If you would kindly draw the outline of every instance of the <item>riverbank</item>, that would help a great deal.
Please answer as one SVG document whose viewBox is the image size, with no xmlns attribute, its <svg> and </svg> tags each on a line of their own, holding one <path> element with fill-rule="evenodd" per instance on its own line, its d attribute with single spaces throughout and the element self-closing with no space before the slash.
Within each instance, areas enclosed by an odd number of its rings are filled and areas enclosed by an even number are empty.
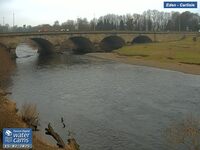
<svg viewBox="0 0 200 150">
<path fill-rule="evenodd" d="M 90 56 L 116 61 L 129 64 L 146 66 L 177 71 L 192 74 L 200 75 L 200 38 L 197 39 L 197 41 L 193 41 L 193 37 L 188 37 L 184 39 L 185 40 L 170 42 L 155 43 L 143 44 L 139 44 L 128 46 L 126 46 L 111 53 L 95 53 L 87 54 Z"/>
<path fill-rule="evenodd" d="M 11 59 L 11 58 L 7 51 L 2 47 L 0 47 L 0 121 L 0 136 L 2 136 L 2 132 L 3 128 L 21 128 L 28 127 L 27 125 L 17 113 L 16 103 L 14 101 L 10 100 L 6 97 L 7 95 L 12 93 L 7 93 L 2 89 L 7 85 L 10 80 L 10 76 L 15 67 L 14 63 Z M 42 138 L 42 137 L 35 132 L 33 132 L 33 149 L 42 150 L 56 150 L 58 149 L 56 146 L 49 144 L 45 141 Z M 0 149 L 2 149 L 2 139 L 1 137 L 0 144 Z"/>
<path fill-rule="evenodd" d="M 185 64 L 181 63 L 168 62 L 164 62 L 153 60 L 146 60 L 139 56 L 135 57 L 127 56 L 120 55 L 116 53 L 91 53 L 87 55 L 89 56 L 110 60 L 125 63 L 135 65 L 144 66 L 153 67 L 157 68 L 170 70 L 177 71 L 190 74 L 199 75 L 200 75 L 200 65 Z"/>
<path fill-rule="evenodd" d="M 13 101 L 8 99 L 6 96 L 8 93 L 3 90 L 0 89 L 0 129 L 0 138 L 1 136 L 0 144 L 0 150 L 3 150 L 2 146 L 2 134 L 3 128 L 28 128 L 28 125 L 21 119 L 23 118 L 18 115 L 18 111 L 16 107 L 16 103 Z M 52 144 L 48 142 L 36 131 L 34 132 L 33 133 L 32 142 L 33 148 L 31 149 L 36 150 L 79 150 L 79 145 L 77 145 L 76 140 L 73 138 L 69 138 L 65 145 L 65 148 L 59 148 L 55 145 Z M 56 134 L 55 132 L 54 134 Z"/>
<path fill-rule="evenodd" d="M 10 100 L 4 95 L 7 95 L 3 93 L 6 93 L 2 90 L 0 90 L 0 121 L 1 119 L 0 126 L 0 130 L 2 133 L 2 129 L 5 128 L 23 128 L 27 127 L 27 125 L 17 113 L 16 104 L 14 101 Z M 37 133 L 38 132 L 33 132 L 33 149 L 40 150 L 55 150 L 59 149 L 57 147 L 52 145 L 48 143 L 40 137 Z M 0 149 L 2 149 L 2 140 L 0 143 Z"/>
</svg>

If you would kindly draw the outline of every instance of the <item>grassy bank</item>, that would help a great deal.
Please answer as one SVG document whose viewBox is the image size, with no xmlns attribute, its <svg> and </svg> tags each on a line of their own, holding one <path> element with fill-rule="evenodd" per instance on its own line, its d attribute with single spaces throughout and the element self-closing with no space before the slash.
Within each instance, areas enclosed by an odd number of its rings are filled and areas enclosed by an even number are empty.
<svg viewBox="0 0 200 150">
<path fill-rule="evenodd" d="M 16 109 L 16 105 L 13 101 L 9 100 L 5 97 L 0 95 L 0 121 L 1 119 L 0 126 L 0 130 L 1 132 L 3 128 L 22 128 L 27 127 L 27 125 L 22 119 L 22 118 L 17 115 Z M 40 137 L 35 133 L 37 132 L 33 132 L 33 149 L 38 150 L 55 150 L 59 149 L 47 143 L 43 140 L 42 141 L 42 137 Z M 0 143 L 0 149 L 2 149 L 2 140 Z"/>
<path fill-rule="evenodd" d="M 200 37 L 198 37 L 196 42 L 194 41 L 192 36 L 189 36 L 184 39 L 179 41 L 169 42 L 164 42 L 140 44 L 136 44 L 128 46 L 126 46 L 111 53 L 99 53 L 87 54 L 90 56 L 117 61 L 119 62 L 137 65 L 147 66 L 159 68 L 171 70 L 183 72 L 185 73 L 196 74 L 200 75 Z"/>
<path fill-rule="evenodd" d="M 184 40 L 171 42 L 156 43 L 146 44 L 140 44 L 129 46 L 124 47 L 116 51 L 119 55 L 128 56 L 139 58 L 142 57 L 142 59 L 147 60 L 152 60 L 160 62 L 167 62 L 182 63 L 189 64 L 200 65 L 200 38 L 195 42 L 194 40 L 193 42 L 193 37 L 186 37 Z"/>
</svg>

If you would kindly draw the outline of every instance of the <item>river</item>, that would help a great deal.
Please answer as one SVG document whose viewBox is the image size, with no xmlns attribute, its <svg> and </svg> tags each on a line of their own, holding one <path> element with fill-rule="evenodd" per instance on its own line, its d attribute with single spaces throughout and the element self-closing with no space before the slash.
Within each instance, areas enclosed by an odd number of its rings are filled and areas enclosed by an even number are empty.
<svg viewBox="0 0 200 150">
<path fill-rule="evenodd" d="M 18 107 L 25 103 L 32 103 L 37 105 L 38 110 L 40 117 L 40 128 L 43 133 L 49 122 L 50 122 L 57 132 L 66 140 L 68 130 L 70 130 L 76 139 L 80 146 L 81 150 L 152 150 L 169 149 L 169 146 L 165 139 L 164 132 L 171 122 L 178 120 L 189 114 L 197 116 L 200 114 L 199 107 L 200 109 L 200 76 L 142 66 L 137 66 L 93 58 L 86 55 L 59 55 L 49 58 L 40 58 L 32 48 L 23 44 L 17 47 L 17 52 L 19 57 L 16 61 L 17 68 L 12 78 L 12 85 L 8 88 L 12 93 L 11 98 L 15 100 Z M 67 128 L 63 128 L 60 122 L 62 116 Z"/>
</svg>

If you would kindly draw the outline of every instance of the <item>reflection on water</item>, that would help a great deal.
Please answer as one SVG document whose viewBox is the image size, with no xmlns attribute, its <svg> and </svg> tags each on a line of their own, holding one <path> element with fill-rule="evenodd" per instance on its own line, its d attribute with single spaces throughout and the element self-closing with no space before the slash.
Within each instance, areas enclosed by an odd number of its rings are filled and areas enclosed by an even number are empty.
<svg viewBox="0 0 200 150">
<path fill-rule="evenodd" d="M 71 130 L 76 133 L 75 137 L 81 146 L 81 150 L 131 150 L 135 149 L 140 150 L 168 150 L 169 148 L 163 136 L 163 131 L 169 125 L 171 121 L 181 117 L 188 113 L 192 113 L 197 116 L 200 115 L 200 105 L 199 101 L 200 95 L 200 76 L 193 75 L 189 75 L 177 72 L 158 69 L 104 61 L 85 56 L 56 55 L 48 58 L 43 58 L 36 55 L 30 57 L 17 59 L 17 67 L 15 75 L 13 77 L 13 85 L 9 88 L 13 93 L 11 98 L 16 100 L 18 106 L 26 102 L 36 103 L 39 111 L 42 132 L 50 121 L 57 132 L 59 132 L 66 142 L 67 129 Z M 60 120 L 62 116 L 66 124 L 66 129 L 63 129 Z"/>
<path fill-rule="evenodd" d="M 23 43 L 19 45 L 16 50 L 17 58 L 16 63 L 18 64 L 29 63 L 27 64 L 31 63 L 35 65 L 35 67 L 39 67 L 38 68 L 47 66 L 56 67 L 57 65 L 61 65 L 61 64 L 69 66 L 74 65 L 90 64 L 91 62 L 91 61 L 87 56 L 81 55 L 73 55 L 69 53 L 65 53 L 59 54 L 61 53 L 57 53 L 50 55 L 41 55 L 37 53 L 37 49 L 33 49 L 32 47 L 25 43 Z M 96 61 L 98 60 L 97 58 Z"/>
<path fill-rule="evenodd" d="M 90 60 L 86 59 L 80 55 L 72 55 L 67 53 L 65 54 L 56 54 L 47 56 L 43 56 L 43 55 L 37 57 L 37 64 L 38 66 L 53 65 L 53 66 L 56 65 L 62 64 L 69 65 L 82 64 L 90 63 Z"/>
</svg>

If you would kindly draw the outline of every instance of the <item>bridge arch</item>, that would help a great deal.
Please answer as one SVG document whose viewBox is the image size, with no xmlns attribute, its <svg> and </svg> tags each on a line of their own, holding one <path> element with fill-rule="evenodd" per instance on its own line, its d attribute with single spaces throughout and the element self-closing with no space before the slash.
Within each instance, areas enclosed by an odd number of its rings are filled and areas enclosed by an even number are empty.
<svg viewBox="0 0 200 150">
<path fill-rule="evenodd" d="M 125 44 L 125 40 L 122 38 L 118 36 L 114 35 L 106 37 L 100 42 L 100 48 L 105 51 L 109 52 L 115 49 L 118 49 L 124 46 Z"/>
<path fill-rule="evenodd" d="M 72 49 L 73 53 L 78 54 L 90 53 L 91 52 L 94 50 L 94 46 L 90 40 L 88 38 L 80 36 L 74 36 L 76 37 L 71 37 L 70 36 L 69 41 L 73 43 L 73 45 Z"/>
<path fill-rule="evenodd" d="M 145 35 L 140 35 L 138 36 L 133 39 L 131 43 L 133 44 L 138 43 L 151 43 L 152 41 L 153 40 L 149 37 Z"/>
<path fill-rule="evenodd" d="M 38 53 L 42 55 L 47 55 L 53 53 L 54 48 L 53 44 L 49 41 L 45 39 L 41 38 L 30 38 L 30 40 L 34 41 L 38 46 Z"/>
</svg>

